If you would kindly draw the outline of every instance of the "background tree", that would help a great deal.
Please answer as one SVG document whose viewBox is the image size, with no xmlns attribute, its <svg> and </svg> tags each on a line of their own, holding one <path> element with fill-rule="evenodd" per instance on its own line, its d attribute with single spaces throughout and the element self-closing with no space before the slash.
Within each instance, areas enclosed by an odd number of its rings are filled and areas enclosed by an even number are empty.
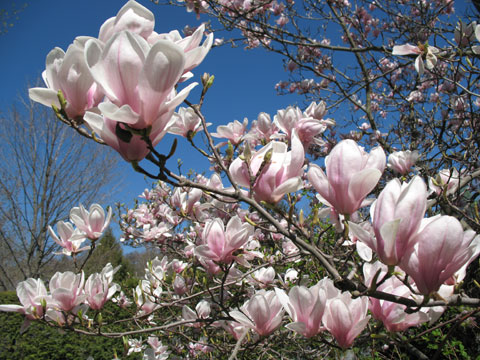
<svg viewBox="0 0 480 360">
<path fill-rule="evenodd" d="M 88 207 L 92 201 L 99 202 L 111 193 L 117 159 L 109 150 L 100 152 L 94 149 L 95 144 L 79 136 L 75 132 L 58 121 L 50 109 L 30 102 L 26 102 L 13 106 L 11 111 L 0 115 L 0 151 L 2 162 L 0 168 L 0 288 L 13 289 L 18 281 L 31 277 L 42 277 L 55 271 L 56 261 L 51 261 L 59 247 L 48 235 L 48 226 L 54 227 L 59 220 L 67 220 L 72 204 L 82 203 Z"/>
<path fill-rule="evenodd" d="M 133 275 L 134 269 L 130 261 L 123 253 L 122 247 L 115 237 L 110 227 L 105 233 L 101 239 L 97 241 L 95 248 L 91 254 L 84 268 L 84 270 L 87 276 L 95 272 L 101 272 L 105 265 L 111 263 L 113 267 L 121 266 L 121 268 L 116 272 L 115 279 L 120 282 L 128 278 L 129 275 Z"/>
</svg>

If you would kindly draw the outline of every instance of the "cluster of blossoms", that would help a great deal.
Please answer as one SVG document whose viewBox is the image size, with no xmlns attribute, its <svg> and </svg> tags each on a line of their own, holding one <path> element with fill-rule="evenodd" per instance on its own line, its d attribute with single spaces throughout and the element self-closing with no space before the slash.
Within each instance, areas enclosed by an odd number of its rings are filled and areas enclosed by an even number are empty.
<svg viewBox="0 0 480 360">
<path fill-rule="evenodd" d="M 378 92 L 365 103 L 356 95 L 347 96 L 358 111 L 370 106 L 368 121 L 357 127 L 337 143 L 324 135 L 327 130 L 334 134 L 335 121 L 326 117 L 326 102 L 313 102 L 303 111 L 297 106 L 279 110 L 272 121 L 270 115 L 261 112 L 248 130 L 248 119 L 219 126 L 211 135 L 198 105 L 176 111 L 195 83 L 177 93 L 176 87 L 194 75 L 189 72 L 202 61 L 214 42 L 210 34 L 202 45 L 203 25 L 183 39 L 176 31 L 165 34 L 155 33 L 153 13 L 131 0 L 115 16 L 104 23 L 97 38 L 78 37 L 65 53 L 57 48 L 48 55 L 44 76 L 48 89 L 31 89 L 30 97 L 51 107 L 74 124 L 87 126 L 137 168 L 159 181 L 141 195 L 144 201 L 125 211 L 120 224 L 125 242 L 137 245 L 149 243 L 158 246 L 165 255 L 149 262 L 144 276 L 133 291 L 133 303 L 125 295 L 112 281 L 115 270 L 109 265 L 85 281 L 83 273 L 57 273 L 51 278 L 48 292 L 41 280 L 29 279 L 19 284 L 17 290 L 21 305 L 1 305 L 0 310 L 21 312 L 30 320 L 54 321 L 60 326 L 74 326 L 78 314 L 89 308 L 98 312 L 110 298 L 124 308 L 136 303 L 135 320 L 149 327 L 156 321 L 171 322 L 161 328 L 180 327 L 199 339 L 183 347 L 191 358 L 222 347 L 210 339 L 227 331 L 237 343 L 236 350 L 252 336 L 259 343 L 279 330 L 283 327 L 305 338 L 334 339 L 342 349 L 351 347 L 373 317 L 392 333 L 438 319 L 452 298 L 459 304 L 466 298 L 457 293 L 469 265 L 480 254 L 480 235 L 451 215 L 432 215 L 461 192 L 466 178 L 473 179 L 474 169 L 443 169 L 435 176 L 422 172 L 420 154 L 412 140 L 411 150 L 397 151 L 384 140 L 391 135 L 377 130 L 372 113 L 381 113 L 381 104 L 397 96 Z M 147 156 L 167 132 L 185 137 L 213 166 L 214 174 L 184 177 L 165 170 L 167 158 Z M 55 241 L 69 254 L 80 252 L 83 239 L 97 240 L 111 219 L 96 203 L 87 212 L 82 206 L 72 209 L 70 217 L 78 229 L 61 221 L 57 226 L 60 239 L 50 230 Z M 288 25 L 283 11 L 294 3 L 239 1 L 222 1 L 219 5 L 228 16 L 244 12 L 253 17 L 272 11 L 280 28 Z M 438 48 L 425 44 L 395 46 L 391 55 L 416 55 L 415 66 L 420 76 L 441 67 Z M 378 38 L 383 25 L 364 8 L 357 8 L 348 23 L 355 30 L 343 40 L 359 45 L 369 37 Z M 149 337 L 146 344 L 142 339 L 128 339 L 129 354 L 144 351 L 144 359 L 166 359 L 170 353 L 157 337 Z M 479 28 L 459 26 L 455 40 L 460 48 L 467 48 Z M 314 47 L 331 45 L 327 40 L 299 50 L 303 62 L 323 53 Z M 404 100 L 412 105 L 420 101 L 427 86 L 423 82 Z M 399 65 L 385 58 L 378 69 L 395 78 Z M 160 169 L 158 177 L 148 173 L 136 163 L 145 157 Z M 194 144 L 193 137 L 199 130 L 207 133 L 207 152 Z M 199 13 L 209 9 L 205 1 L 187 1 L 187 7 Z M 239 24 L 249 43 L 262 42 L 261 33 L 248 37 L 254 30 Z M 323 162 L 307 158 L 308 154 L 316 155 L 318 147 L 327 154 Z M 350 2 L 329 1 L 333 9 L 352 8 Z M 201 102 L 213 79 L 204 77 Z M 365 148 L 358 143 L 366 133 L 372 146 Z M 458 112 L 464 111 L 459 97 L 454 104 Z M 363 39 L 357 33 L 362 26 L 367 28 Z M 229 140 L 215 145 L 213 138 Z"/>
<path fill-rule="evenodd" d="M 145 139 L 153 146 L 157 145 L 169 129 L 174 126 L 174 133 L 191 125 L 191 119 L 185 119 L 187 114 L 181 112 L 178 117 L 173 117 L 175 108 L 185 99 L 196 83 L 191 84 L 177 93 L 176 86 L 194 75 L 190 71 L 200 64 L 212 46 L 213 40 L 212 34 L 201 44 L 205 26 L 200 26 L 192 35 L 182 38 L 177 31 L 158 35 L 154 30 L 155 20 L 151 12 L 133 0 L 129 0 L 114 17 L 109 19 L 101 26 L 98 38 L 94 38 L 82 36 L 75 39 L 66 52 L 59 48 L 55 48 L 48 54 L 43 75 L 47 88 L 32 88 L 29 93 L 31 99 L 45 105 L 63 109 L 68 118 L 86 122 L 91 129 L 100 136 L 103 141 L 120 153 L 125 160 L 130 162 L 141 160 L 151 151 Z M 62 104 L 58 94 L 59 90 L 66 103 Z M 193 125 L 193 129 L 188 130 L 199 130 L 198 126 Z"/>
<path fill-rule="evenodd" d="M 112 282 L 114 274 L 120 267 L 113 268 L 111 264 L 107 264 L 100 273 L 93 273 L 85 280 L 83 270 L 79 275 L 69 271 L 62 273 L 58 272 L 50 279 L 48 291 L 41 279 L 30 278 L 19 283 L 16 288 L 21 305 L 0 305 L 0 311 L 18 312 L 25 315 L 26 325 L 33 320 L 45 319 L 47 321 L 56 323 L 60 326 L 72 325 L 78 319 L 79 313 L 84 315 L 89 308 L 96 311 L 102 309 L 105 304 L 120 288 L 118 284 Z"/>
</svg>

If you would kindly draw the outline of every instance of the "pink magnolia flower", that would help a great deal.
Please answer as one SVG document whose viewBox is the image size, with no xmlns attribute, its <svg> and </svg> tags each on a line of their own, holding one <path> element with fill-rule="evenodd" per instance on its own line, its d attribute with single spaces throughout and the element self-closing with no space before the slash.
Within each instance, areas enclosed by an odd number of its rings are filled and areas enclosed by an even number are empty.
<svg viewBox="0 0 480 360">
<path fill-rule="evenodd" d="M 450 195 L 456 192 L 458 188 L 460 180 L 460 175 L 457 169 L 453 168 L 452 170 L 448 169 L 444 169 L 439 172 L 434 178 L 430 177 L 429 180 L 429 186 L 430 190 L 438 195 L 445 191 L 446 195 Z"/>
<path fill-rule="evenodd" d="M 475 28 L 477 27 L 477 23 L 474 21 L 467 25 L 460 21 L 456 27 L 454 33 L 454 39 L 458 46 L 463 48 L 467 46 L 475 40 Z"/>
<path fill-rule="evenodd" d="M 217 127 L 217 132 L 210 135 L 219 138 L 227 138 L 234 146 L 240 144 L 243 140 L 243 138 L 246 132 L 246 128 L 248 124 L 248 120 L 245 118 L 242 124 L 237 120 L 231 122 L 226 125 L 222 125 Z"/>
<path fill-rule="evenodd" d="M 355 141 L 348 139 L 339 142 L 325 159 L 326 169 L 326 175 L 320 167 L 316 165 L 311 165 L 307 175 L 309 180 L 315 188 L 319 194 L 320 200 L 327 205 L 334 208 L 339 214 L 352 214 L 361 207 L 363 201 L 368 194 L 373 190 L 380 178 L 385 168 L 386 158 L 384 151 L 381 147 L 377 147 L 371 150 L 370 154 L 366 153 Z"/>
<path fill-rule="evenodd" d="M 353 344 L 354 340 L 363 330 L 366 326 L 370 318 L 367 314 L 368 306 L 368 298 L 364 297 L 353 299 L 352 300 L 351 293 L 345 292 L 327 301 L 323 321 L 325 327 L 335 338 L 338 344 L 344 349 L 349 347 Z"/>
<path fill-rule="evenodd" d="M 391 180 L 382 191 L 376 201 L 371 207 L 371 216 L 375 237 L 373 237 L 359 225 L 349 222 L 352 233 L 373 250 L 375 251 L 382 262 L 387 265 L 397 265 L 401 260 L 407 250 L 415 244 L 415 236 L 420 226 L 426 210 L 427 202 L 427 190 L 424 181 L 416 175 L 408 184 L 404 183 L 402 185 L 398 179 Z"/>
<path fill-rule="evenodd" d="M 39 319 L 43 317 L 47 306 L 51 305 L 51 298 L 48 294 L 43 281 L 39 279 L 28 278 L 27 280 L 19 282 L 16 288 L 16 292 L 20 302 L 23 305 L 16 305 L 12 304 L 4 305 L 0 305 L 0 311 L 11 312 L 18 312 L 25 315 L 29 320 Z"/>
<path fill-rule="evenodd" d="M 473 261 L 473 257 L 476 253 L 476 249 L 480 240 L 480 236 L 476 236 L 475 231 L 469 230 L 464 232 L 461 224 L 456 218 L 449 216 L 438 216 L 422 220 L 421 228 L 414 238 L 415 246 L 408 249 L 404 255 L 399 266 L 414 280 L 419 292 L 425 295 L 429 295 L 437 290 L 460 269 L 466 264 Z"/>
<path fill-rule="evenodd" d="M 120 266 L 114 269 L 109 262 L 104 268 L 101 273 L 94 273 L 90 275 L 85 283 L 84 289 L 86 297 L 86 300 L 90 308 L 96 310 L 100 310 L 108 300 L 110 300 L 115 293 L 120 290 L 120 286 L 116 283 L 112 283 L 113 278 L 113 274 L 118 270 Z"/>
<path fill-rule="evenodd" d="M 404 175 L 408 173 L 420 156 L 417 150 L 412 151 L 409 150 L 405 151 L 400 151 L 391 153 L 388 158 L 388 167 L 392 169 L 398 173 Z"/>
<path fill-rule="evenodd" d="M 143 316 L 147 315 L 151 313 L 160 307 L 160 305 L 156 303 L 156 298 L 160 296 L 163 290 L 159 287 L 153 290 L 149 281 L 145 280 L 142 280 L 139 285 L 138 284 L 133 292 L 135 302 L 137 306 L 137 316 Z"/>
<path fill-rule="evenodd" d="M 82 243 L 86 240 L 86 235 L 78 229 L 74 229 L 72 224 L 59 221 L 57 224 L 57 229 L 60 239 L 49 225 L 48 229 L 50 234 L 55 242 L 63 248 L 61 252 L 56 254 L 64 254 L 68 256 L 77 253 L 90 249 L 90 246 L 80 247 Z"/>
<path fill-rule="evenodd" d="M 282 305 L 294 322 L 285 326 L 289 329 L 299 333 L 308 338 L 314 336 L 324 330 L 322 323 L 322 319 L 324 312 L 327 299 L 325 291 L 321 287 L 320 283 L 309 288 L 302 286 L 295 286 L 289 291 L 288 297 L 283 290 L 276 288 L 275 291 Z"/>
<path fill-rule="evenodd" d="M 185 280 L 182 276 L 177 274 L 175 277 L 174 281 L 172 286 L 175 293 L 175 294 L 180 296 L 184 294 L 188 291 Z"/>
<path fill-rule="evenodd" d="M 406 306 L 401 304 L 378 299 L 371 297 L 369 299 L 369 308 L 374 318 L 381 321 L 387 330 L 394 332 L 403 331 L 410 327 L 418 325 L 431 319 L 426 312 L 422 310 L 412 313 L 405 313 Z M 382 284 L 377 287 L 377 290 L 400 297 L 409 298 L 413 295 L 410 289 L 401 281 L 397 277 L 393 276 L 386 280 Z M 378 282 L 387 274 L 388 270 L 386 266 L 377 261 L 375 264 L 364 263 L 363 270 L 366 284 L 369 286 L 378 270 L 382 270 L 377 279 Z M 395 272 L 403 272 L 397 268 Z"/>
<path fill-rule="evenodd" d="M 206 319 L 209 317 L 211 310 L 210 304 L 207 300 L 202 300 L 195 306 L 195 311 L 186 305 L 183 306 L 182 311 L 182 319 L 188 321 L 194 321 L 198 319 Z M 188 326 L 201 327 L 205 325 L 201 322 L 194 322 Z"/>
<path fill-rule="evenodd" d="M 262 268 L 256 271 L 252 274 L 250 283 L 260 286 L 261 288 L 265 288 L 272 284 L 274 282 L 276 273 L 275 272 L 274 268 L 270 266 L 266 268 Z"/>
<path fill-rule="evenodd" d="M 274 331 L 280 326 L 284 312 L 283 308 L 277 296 L 274 291 L 270 291 L 260 290 L 253 295 L 241 308 L 241 311 L 235 310 L 230 312 L 230 316 L 242 325 L 255 331 L 262 336 L 268 335 Z"/>
<path fill-rule="evenodd" d="M 86 296 L 83 289 L 85 280 L 83 270 L 81 274 L 78 274 L 68 271 L 63 273 L 58 272 L 54 274 L 49 283 L 49 287 L 51 294 L 51 296 L 56 308 L 59 310 L 68 312 L 72 310 L 77 306 L 85 302 Z"/>
<path fill-rule="evenodd" d="M 252 187 L 254 198 L 258 201 L 264 201 L 270 203 L 276 203 L 280 201 L 286 193 L 298 191 L 303 185 L 302 177 L 303 173 L 304 155 L 304 149 L 298 137 L 294 134 L 292 138 L 292 147 L 291 151 L 287 151 L 287 145 L 282 142 L 272 141 L 253 155 L 248 164 L 240 158 L 235 159 L 230 166 L 230 171 L 234 180 L 241 186 L 250 187 L 251 183 L 250 174 L 256 179 Z"/>
<path fill-rule="evenodd" d="M 404 45 L 398 45 L 394 46 L 392 51 L 392 55 L 418 55 L 415 61 L 415 68 L 418 74 L 421 76 L 424 74 L 425 67 L 430 70 L 434 68 L 437 62 L 436 54 L 440 51 L 434 47 L 427 44 L 423 45 L 415 46 L 408 44 Z M 424 62 L 424 57 L 425 59 L 425 65 Z"/>
<path fill-rule="evenodd" d="M 323 101 L 321 101 L 317 104 L 316 102 L 312 102 L 307 108 L 304 112 L 304 114 L 317 120 L 322 120 L 327 112 L 326 107 L 326 103 Z M 328 121 L 333 122 L 333 123 L 329 123 L 329 125 L 334 125 L 333 119 Z"/>
<path fill-rule="evenodd" d="M 274 122 L 280 130 L 284 132 L 289 140 L 292 138 L 293 132 L 295 132 L 305 148 L 308 148 L 312 143 L 316 143 L 319 145 L 324 145 L 321 140 L 316 138 L 316 136 L 324 132 L 326 129 L 329 123 L 317 118 L 319 116 L 325 114 L 325 106 L 322 110 L 322 102 L 318 106 L 316 103 L 312 103 L 304 114 L 298 107 L 293 107 L 291 106 L 284 110 L 278 110 L 277 114 L 274 118 Z"/>
<path fill-rule="evenodd" d="M 229 221 L 225 230 L 225 228 L 221 219 L 210 220 L 206 222 L 202 237 L 204 244 L 196 247 L 195 252 L 196 255 L 216 262 L 229 263 L 239 258 L 232 254 L 246 244 L 249 238 L 253 233 L 253 226 L 247 223 L 243 223 L 238 216 L 234 216 Z"/>
<path fill-rule="evenodd" d="M 103 94 L 95 82 L 89 70 L 84 57 L 84 48 L 85 42 L 90 38 L 84 37 L 78 37 L 68 48 L 66 54 L 62 49 L 58 48 L 53 49 L 47 56 L 46 61 L 46 69 L 42 74 L 42 76 L 47 88 L 35 88 L 29 89 L 29 95 L 32 100 L 50 107 L 54 104 L 57 108 L 61 107 L 58 97 L 58 91 L 61 90 L 64 97 L 67 102 L 65 110 L 69 118 L 82 118 L 86 111 L 97 106 L 103 97 Z"/>
<path fill-rule="evenodd" d="M 200 117 L 196 114 L 192 108 L 185 108 L 181 107 L 178 112 L 173 114 L 174 123 L 168 130 L 169 133 L 178 135 L 182 136 L 186 138 L 190 136 L 192 137 L 199 131 L 203 131 L 203 126 Z"/>
<path fill-rule="evenodd" d="M 258 115 L 257 120 L 253 121 L 251 129 L 248 135 L 247 134 L 247 139 L 253 141 L 253 143 L 258 144 L 258 143 L 265 144 L 269 142 L 271 138 L 278 134 L 278 129 L 276 125 L 272 122 L 269 114 L 262 112 Z"/>
<path fill-rule="evenodd" d="M 96 240 L 101 236 L 108 226 L 110 222 L 112 214 L 112 210 L 110 206 L 106 218 L 103 208 L 98 204 L 92 204 L 88 212 L 80 203 L 80 206 L 72 208 L 70 212 L 70 220 L 76 225 L 78 229 L 84 232 L 86 237 L 92 240 Z"/>
<path fill-rule="evenodd" d="M 175 107 L 181 103 L 187 96 L 196 83 L 190 85 L 177 94 L 174 88 L 183 73 L 185 62 L 184 52 L 180 47 L 167 40 L 161 40 L 152 45 L 138 35 L 125 31 L 117 33 L 104 44 L 97 40 L 91 40 L 86 43 L 85 56 L 89 68 L 94 79 L 104 91 L 108 100 L 98 105 L 103 117 L 97 114 L 89 113 L 84 119 L 100 136 L 107 144 L 115 149 L 128 161 L 138 161 L 148 154 L 149 150 L 139 134 L 133 134 L 127 127 L 138 130 L 144 130 L 154 146 L 161 140 L 166 132 L 173 123 L 172 117 Z"/>
</svg>

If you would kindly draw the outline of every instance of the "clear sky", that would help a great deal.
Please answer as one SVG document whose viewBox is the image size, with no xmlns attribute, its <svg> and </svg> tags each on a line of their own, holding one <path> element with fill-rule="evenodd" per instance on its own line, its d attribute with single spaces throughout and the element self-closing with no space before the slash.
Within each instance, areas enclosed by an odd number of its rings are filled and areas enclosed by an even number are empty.
<svg viewBox="0 0 480 360">
<path fill-rule="evenodd" d="M 56 0 L 35 0 L 28 2 L 27 8 L 21 12 L 8 33 L 0 36 L 0 77 L 2 81 L 0 88 L 0 111 L 6 111 L 12 102 L 25 92 L 28 83 L 34 83 L 40 77 L 45 65 L 45 57 L 50 50 L 57 46 L 65 50 L 75 37 L 80 35 L 97 36 L 100 27 L 107 18 L 114 16 L 126 1 L 120 0 L 78 0 L 74 1 Z M 273 54 L 267 54 L 261 50 L 245 50 L 241 47 L 235 48 L 226 46 L 212 49 L 202 64 L 194 70 L 194 81 L 200 82 L 200 77 L 205 71 L 214 74 L 216 78 L 213 86 L 209 92 L 203 109 L 208 121 L 214 124 L 209 128 L 214 131 L 218 125 L 227 123 L 236 119 L 242 121 L 245 116 L 250 122 L 256 118 L 259 112 L 264 111 L 274 115 L 276 111 L 294 103 L 297 98 L 293 96 L 277 96 L 274 89 L 275 84 L 286 77 L 280 57 Z M 137 0 L 155 14 L 156 23 L 155 30 L 160 33 L 177 29 L 181 32 L 185 25 L 196 26 L 209 19 L 203 16 L 198 21 L 194 14 L 188 13 L 182 8 L 178 7 L 156 5 L 147 0 Z M 117 201 L 129 203 L 151 183 L 143 181 L 143 176 L 135 174 L 128 164 L 122 163 L 118 171 L 124 183 L 122 194 L 114 197 L 112 204 Z M 199 158 L 184 139 L 179 138 L 179 147 L 173 160 L 168 163 L 170 168 L 175 169 L 177 157 L 181 157 L 184 163 L 183 171 L 193 168 L 198 171 L 207 170 L 208 163 Z M 173 135 L 167 135 L 157 147 L 160 152 L 167 153 L 173 140 Z M 198 101 L 199 91 L 191 93 L 188 99 L 193 102 Z"/>
</svg>

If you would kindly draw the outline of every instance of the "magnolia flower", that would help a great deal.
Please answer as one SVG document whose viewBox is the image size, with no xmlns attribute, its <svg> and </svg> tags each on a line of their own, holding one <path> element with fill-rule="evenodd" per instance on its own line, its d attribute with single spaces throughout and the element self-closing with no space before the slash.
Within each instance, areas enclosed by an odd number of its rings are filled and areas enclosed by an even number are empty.
<svg viewBox="0 0 480 360">
<path fill-rule="evenodd" d="M 210 303 L 205 300 L 201 300 L 196 306 L 194 311 L 186 305 L 183 306 L 182 311 L 182 319 L 188 321 L 192 321 L 192 325 L 191 323 L 190 326 L 199 327 L 203 326 L 203 322 L 194 322 L 195 320 L 200 319 L 205 319 L 209 317 L 211 310 Z"/>
<path fill-rule="evenodd" d="M 470 230 L 464 232 L 461 224 L 456 218 L 449 216 L 442 216 L 438 215 L 431 218 L 427 218 L 422 220 L 421 228 L 413 241 L 416 245 L 408 249 L 404 255 L 399 266 L 414 280 L 419 292 L 425 295 L 429 295 L 436 291 L 459 270 L 466 264 L 472 261 L 480 240 L 480 236 L 477 236 L 474 231 Z"/>
<path fill-rule="evenodd" d="M 477 41 L 480 41 L 480 25 L 476 25 L 475 28 L 475 36 Z M 480 54 L 480 46 L 478 45 L 474 45 L 476 46 L 472 46 L 472 51 L 476 54 Z"/>
<path fill-rule="evenodd" d="M 195 252 L 196 255 L 216 262 L 229 263 L 235 260 L 241 260 L 236 256 L 232 254 L 246 244 L 249 238 L 253 233 L 253 226 L 247 223 L 243 223 L 238 216 L 234 216 L 229 221 L 225 229 L 222 220 L 218 219 L 210 220 L 206 222 L 202 237 L 204 244 L 196 247 Z"/>
<path fill-rule="evenodd" d="M 460 180 L 460 175 L 456 168 L 450 169 L 444 169 L 439 172 L 434 178 L 430 177 L 429 180 L 429 187 L 431 192 L 435 192 L 438 195 L 442 194 L 444 191 L 446 195 L 450 195 L 456 192 L 458 188 Z"/>
<path fill-rule="evenodd" d="M 85 246 L 80 248 L 81 244 L 86 240 L 86 235 L 78 229 L 73 230 L 73 225 L 70 223 L 66 223 L 60 220 L 57 224 L 57 229 L 60 239 L 49 225 L 48 229 L 50 234 L 55 242 L 63 248 L 61 252 L 56 254 L 64 254 L 68 256 L 77 253 L 90 249 L 90 246 Z"/>
<path fill-rule="evenodd" d="M 316 103 L 312 103 L 304 113 L 297 107 L 293 107 L 291 106 L 284 110 L 278 110 L 277 114 L 274 118 L 274 122 L 280 130 L 281 130 L 287 135 L 287 139 L 291 139 L 294 131 L 306 149 L 313 143 L 319 145 L 323 145 L 322 140 L 316 138 L 316 136 L 324 132 L 331 123 L 318 118 L 319 117 L 325 115 L 325 104 L 321 102 L 318 106 Z"/>
<path fill-rule="evenodd" d="M 295 286 L 292 288 L 287 296 L 285 291 L 276 288 L 275 291 L 282 305 L 294 322 L 285 326 L 289 329 L 297 332 L 308 338 L 314 336 L 324 330 L 322 323 L 322 319 L 324 312 L 327 299 L 326 294 L 319 283 L 309 288 L 302 286 Z"/>
<path fill-rule="evenodd" d="M 86 300 L 90 308 L 96 310 L 100 310 L 108 300 L 110 300 L 115 293 L 120 290 L 120 286 L 116 283 L 112 283 L 114 273 L 121 267 L 119 265 L 115 270 L 109 262 L 104 268 L 101 273 L 94 273 L 90 275 L 85 283 L 84 289 L 86 297 Z"/>
<path fill-rule="evenodd" d="M 235 310 L 230 312 L 230 316 L 232 317 L 242 325 L 255 331 L 262 336 L 268 335 L 277 329 L 281 324 L 284 311 L 278 298 L 274 291 L 269 291 L 261 290 L 257 292 L 241 307 L 241 311 Z"/>
<path fill-rule="evenodd" d="M 311 165 L 307 175 L 309 180 L 317 191 L 321 202 L 335 209 L 337 213 L 348 215 L 352 214 L 361 207 L 364 199 L 373 189 L 379 180 L 384 170 L 386 161 L 385 153 L 381 147 L 377 147 L 371 150 L 370 154 L 366 153 L 355 141 L 348 139 L 340 142 L 336 145 L 325 159 L 326 171 L 326 175 L 320 167 L 316 165 Z"/>
<path fill-rule="evenodd" d="M 100 205 L 95 203 L 91 205 L 88 212 L 80 203 L 80 206 L 72 208 L 70 212 L 70 220 L 76 225 L 78 229 L 84 232 L 86 237 L 92 240 L 96 240 L 101 236 L 108 226 L 110 222 L 112 214 L 112 210 L 110 206 L 106 217 L 103 209 Z"/>
<path fill-rule="evenodd" d="M 292 147 L 291 151 L 287 151 L 287 145 L 282 142 L 273 141 L 252 155 L 248 163 L 240 158 L 235 159 L 231 164 L 229 169 L 233 179 L 241 186 L 249 187 L 252 185 L 250 175 L 254 177 L 253 187 L 252 187 L 254 198 L 258 201 L 264 201 L 270 203 L 276 203 L 280 201 L 286 193 L 298 191 L 303 185 L 302 177 L 303 173 L 304 153 L 304 149 L 298 137 L 294 134 L 292 138 Z"/>
<path fill-rule="evenodd" d="M 276 275 L 274 268 L 270 266 L 266 268 L 262 268 L 254 272 L 251 276 L 251 280 L 250 282 L 255 285 L 259 285 L 261 288 L 265 288 L 272 284 L 275 279 L 275 275 Z"/>
<path fill-rule="evenodd" d="M 41 279 L 28 278 L 27 280 L 19 282 L 16 288 L 16 292 L 20 302 L 23 305 L 0 305 L 0 311 L 11 312 L 18 312 L 25 315 L 30 320 L 38 319 L 42 318 L 48 305 L 52 303 L 51 298 L 48 294 L 44 284 Z"/>
<path fill-rule="evenodd" d="M 323 101 L 321 101 L 317 104 L 316 102 L 312 102 L 307 108 L 304 112 L 304 114 L 317 120 L 322 120 L 326 113 L 326 103 Z M 333 120 L 329 120 L 333 122 L 329 125 L 334 125 L 334 124 Z"/>
<path fill-rule="evenodd" d="M 400 151 L 391 153 L 388 158 L 388 162 L 387 166 L 395 171 L 400 174 L 403 175 L 407 174 L 412 166 L 413 166 L 420 156 L 417 150 L 411 151 L 407 150 L 405 151 Z"/>
<path fill-rule="evenodd" d="M 323 321 L 325 327 L 335 338 L 340 347 L 347 348 L 353 344 L 354 340 L 363 330 L 366 326 L 370 318 L 367 314 L 368 306 L 368 298 L 366 297 L 352 298 L 350 293 L 345 292 L 327 301 Z"/>
<path fill-rule="evenodd" d="M 378 299 L 371 297 L 369 299 L 369 309 L 374 317 L 382 322 L 387 330 L 392 332 L 403 331 L 410 327 L 418 325 L 431 319 L 423 309 L 412 313 L 405 313 L 406 306 L 401 304 Z M 407 286 L 395 276 L 391 276 L 376 288 L 376 290 L 397 296 L 407 298 L 413 298 L 413 295 L 409 287 Z M 380 272 L 376 281 L 382 280 L 389 270 L 386 266 L 377 261 L 373 264 L 365 263 L 363 267 L 363 271 L 366 285 L 371 286 L 371 282 L 379 270 Z M 399 268 L 395 268 L 395 273 L 403 273 Z"/>
<path fill-rule="evenodd" d="M 174 123 L 173 124 L 168 131 L 169 133 L 178 135 L 182 136 L 186 138 L 192 137 L 199 131 L 203 131 L 203 126 L 200 117 L 196 114 L 192 108 L 185 108 L 181 107 L 178 112 L 173 114 Z"/>
<path fill-rule="evenodd" d="M 436 54 L 440 51 L 434 47 L 427 44 L 423 45 L 415 46 L 408 44 L 405 45 L 397 45 L 393 47 L 392 55 L 418 55 L 415 61 L 415 68 L 418 74 L 422 76 L 426 67 L 428 70 L 432 70 L 435 66 L 437 62 Z M 424 63 L 424 58 L 425 60 L 425 66 Z"/>
<path fill-rule="evenodd" d="M 83 303 L 86 298 L 83 289 L 85 281 L 83 271 L 79 274 L 68 271 L 63 273 L 58 272 L 54 274 L 49 283 L 49 288 L 53 302 L 58 310 L 65 311 L 67 312 L 72 310 L 77 306 Z"/>
<path fill-rule="evenodd" d="M 67 102 L 65 110 L 69 118 L 82 118 L 86 111 L 95 107 L 101 101 L 103 94 L 95 82 L 89 70 L 84 57 L 84 44 L 90 38 L 84 37 L 78 37 L 68 48 L 66 54 L 62 49 L 58 48 L 53 49 L 47 56 L 46 61 L 46 69 L 42 74 L 42 76 L 47 88 L 35 88 L 29 89 L 29 95 L 32 100 L 50 107 L 53 105 L 60 109 L 61 107 L 58 97 L 58 90 L 62 92 L 63 96 Z"/>
<path fill-rule="evenodd" d="M 187 96 L 196 83 L 190 85 L 177 94 L 175 87 L 184 71 L 185 57 L 183 50 L 172 42 L 165 40 L 160 40 L 152 45 L 140 36 L 128 31 L 117 33 L 104 44 L 97 40 L 92 39 L 86 43 L 85 56 L 88 66 L 94 79 L 104 91 L 108 100 L 99 105 L 102 116 L 90 112 L 84 119 L 100 136 L 107 144 L 115 149 L 128 161 L 139 161 L 148 154 L 149 149 L 139 134 L 134 134 L 128 129 L 144 130 L 154 147 L 161 140 L 168 129 L 173 123 L 172 117 L 175 107 L 181 103 Z"/>
<path fill-rule="evenodd" d="M 426 185 L 420 177 L 416 176 L 407 184 L 405 183 L 401 184 L 398 179 L 391 180 L 382 191 L 376 201 L 371 207 L 371 216 L 375 238 L 359 225 L 349 222 L 352 233 L 373 250 L 375 251 L 382 262 L 388 265 L 397 265 L 400 261 L 407 250 L 415 244 L 415 237 L 425 213 L 427 205 L 427 192 Z"/>
<path fill-rule="evenodd" d="M 477 25 L 478 24 L 474 21 L 467 25 L 465 24 L 461 21 L 459 21 L 459 22 L 455 29 L 454 34 L 454 39 L 458 46 L 463 48 L 464 47 L 468 46 L 470 43 L 474 41 L 475 37 L 475 32 Z"/>
<path fill-rule="evenodd" d="M 226 125 L 222 125 L 217 127 L 217 132 L 210 134 L 214 137 L 221 138 L 227 138 L 234 146 L 240 144 L 246 132 L 246 128 L 248 124 L 248 120 L 245 118 L 242 124 L 237 120 L 231 122 Z"/>
<path fill-rule="evenodd" d="M 152 291 L 149 282 L 145 280 L 142 280 L 139 285 L 138 284 L 133 292 L 135 302 L 137 306 L 137 316 L 144 316 L 150 314 L 161 306 L 155 303 L 157 297 L 161 296 L 162 289 L 159 287 Z"/>
</svg>

